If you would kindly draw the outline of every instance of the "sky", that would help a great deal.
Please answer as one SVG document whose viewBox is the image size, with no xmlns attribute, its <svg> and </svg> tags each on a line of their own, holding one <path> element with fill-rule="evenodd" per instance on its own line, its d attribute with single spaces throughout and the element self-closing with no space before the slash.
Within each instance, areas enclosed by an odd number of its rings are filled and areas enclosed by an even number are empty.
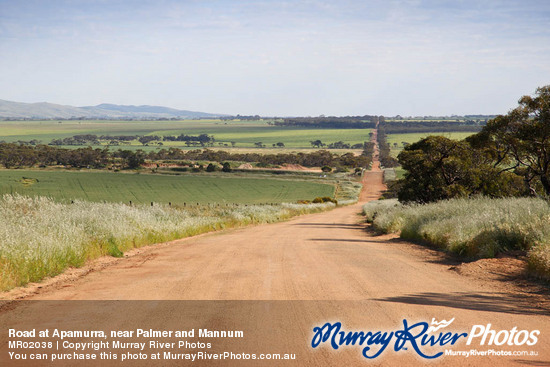
<svg viewBox="0 0 550 367">
<path fill-rule="evenodd" d="M 533 95 L 537 87 L 550 84 L 550 0 L 402 0 L 304 0 L 300 1 L 168 0 L 0 0 L 0 99 L 22 102 L 47 102 L 77 106 L 104 104 L 159 105 L 175 108 L 214 113 L 273 116 L 364 115 L 406 116 L 484 114 L 503 114 L 514 108 L 522 95 Z"/>
</svg>

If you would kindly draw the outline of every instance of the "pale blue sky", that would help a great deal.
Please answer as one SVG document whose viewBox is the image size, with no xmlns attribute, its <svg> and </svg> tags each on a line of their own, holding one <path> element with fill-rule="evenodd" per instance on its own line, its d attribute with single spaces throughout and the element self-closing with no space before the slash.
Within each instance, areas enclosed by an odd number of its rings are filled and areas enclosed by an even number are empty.
<svg viewBox="0 0 550 367">
<path fill-rule="evenodd" d="M 550 1 L 519 0 L 501 1 L 468 0 L 440 1 L 381 1 L 323 0 L 282 1 L 66 0 L 0 0 L 0 99 L 28 102 L 48 102 L 81 106 L 103 103 L 132 104 L 152 104 L 207 112 L 273 115 L 346 115 L 369 114 L 433 115 L 505 113 L 515 106 L 520 95 L 533 93 L 538 86 L 550 84 Z"/>
</svg>

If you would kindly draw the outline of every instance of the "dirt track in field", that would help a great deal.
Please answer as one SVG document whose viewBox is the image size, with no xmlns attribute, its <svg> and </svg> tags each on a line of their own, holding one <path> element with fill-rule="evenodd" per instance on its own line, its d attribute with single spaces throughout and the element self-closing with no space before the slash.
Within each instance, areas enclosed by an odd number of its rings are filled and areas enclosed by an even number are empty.
<svg viewBox="0 0 550 367">
<path fill-rule="evenodd" d="M 441 254 L 423 247 L 402 241 L 394 236 L 377 236 L 367 231 L 359 214 L 362 202 L 378 198 L 383 187 L 381 170 L 376 162 L 371 172 L 366 172 L 363 179 L 364 187 L 359 204 L 335 209 L 329 212 L 302 216 L 286 222 L 226 231 L 172 242 L 168 244 L 149 247 L 133 256 L 118 260 L 108 267 L 50 287 L 26 298 L 30 300 L 310 300 L 321 301 L 295 305 L 278 325 L 289 323 L 287 327 L 303 326 L 302 330 L 312 330 L 311 320 L 322 322 L 339 320 L 357 330 L 402 329 L 402 320 L 407 318 L 411 322 L 456 319 L 448 330 L 469 332 L 474 324 L 490 324 L 493 330 L 531 330 L 538 329 L 541 333 L 538 344 L 533 347 L 467 346 L 463 343 L 453 349 L 459 350 L 480 349 L 538 351 L 538 357 L 444 357 L 430 363 L 437 365 L 535 365 L 550 365 L 550 319 L 544 296 L 528 294 L 503 281 L 486 281 L 477 276 L 465 276 L 457 273 L 450 262 Z M 425 363 L 411 351 L 396 353 L 389 346 L 383 358 L 367 361 L 362 358 L 358 349 L 334 352 L 327 349 L 312 350 L 308 346 L 310 335 L 294 333 L 287 342 L 308 356 L 299 365 L 313 366 L 334 365 L 420 365 Z M 97 325 L 124 327 L 123 314 L 108 320 L 96 315 L 97 303 L 90 303 L 79 311 Z M 31 304 L 0 312 L 0 322 L 20 318 L 20 322 L 39 317 Z M 210 328 L 220 327 L 229 311 L 214 311 L 206 307 L 196 314 L 197 320 L 204 316 Z M 148 310 L 131 310 L 140 319 L 148 319 Z M 52 313 L 63 319 L 63 304 Z M 268 336 L 261 343 L 268 345 L 278 341 Z M 233 318 L 247 317 L 236 313 Z"/>
</svg>

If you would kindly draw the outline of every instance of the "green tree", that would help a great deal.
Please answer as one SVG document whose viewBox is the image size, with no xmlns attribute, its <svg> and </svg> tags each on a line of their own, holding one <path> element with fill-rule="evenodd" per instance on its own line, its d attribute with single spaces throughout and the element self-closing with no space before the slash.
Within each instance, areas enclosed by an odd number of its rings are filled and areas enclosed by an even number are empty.
<svg viewBox="0 0 550 367">
<path fill-rule="evenodd" d="M 537 190 L 537 183 L 539 183 L 545 195 L 550 197 L 550 85 L 536 89 L 535 97 L 523 96 L 519 101 L 519 106 L 506 115 L 498 117 L 489 121 L 482 131 L 469 139 L 473 146 L 484 149 L 487 154 L 491 154 L 495 162 L 495 166 L 500 166 L 502 170 L 511 170 L 516 169 L 522 173 L 531 193 L 535 194 Z"/>
<path fill-rule="evenodd" d="M 495 197 L 510 196 L 518 196 L 525 193 L 521 177 L 513 173 L 494 167 L 483 153 L 475 150 L 465 141 L 457 141 L 439 136 L 430 136 L 406 147 L 398 156 L 399 162 L 407 172 L 399 184 L 398 199 L 403 202 L 416 202 L 425 203 L 457 197 L 469 196 L 479 194 Z"/>
</svg>

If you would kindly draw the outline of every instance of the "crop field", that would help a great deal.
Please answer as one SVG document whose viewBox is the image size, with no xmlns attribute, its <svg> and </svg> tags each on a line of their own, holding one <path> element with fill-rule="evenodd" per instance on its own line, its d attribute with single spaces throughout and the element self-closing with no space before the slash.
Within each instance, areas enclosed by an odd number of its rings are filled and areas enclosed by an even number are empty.
<svg viewBox="0 0 550 367">
<path fill-rule="evenodd" d="M 310 141 L 319 140 L 326 144 L 341 141 L 352 145 L 368 141 L 370 129 L 309 129 L 289 127 L 279 127 L 270 125 L 265 121 L 237 121 L 203 120 L 159 121 L 110 121 L 94 120 L 72 121 L 57 121 L 0 121 L 0 140 L 8 142 L 38 140 L 42 143 L 47 144 L 53 139 L 60 139 L 82 134 L 109 135 L 156 135 L 160 136 L 185 134 L 194 136 L 202 134 L 214 135 L 216 141 L 215 146 L 227 144 L 229 147 L 233 141 L 236 147 L 247 148 L 253 148 L 259 141 L 267 147 L 279 142 L 284 143 L 286 148 L 311 148 Z M 148 150 L 162 148 L 157 145 L 151 145 L 146 147 L 134 140 L 130 146 L 122 145 L 123 149 L 131 149 L 144 148 Z M 172 147 L 187 148 L 184 142 L 163 142 L 163 147 Z"/>
<path fill-rule="evenodd" d="M 471 132 L 450 132 L 445 133 L 417 133 L 395 134 L 387 134 L 387 142 L 390 144 L 392 157 L 393 155 L 395 158 L 404 147 L 403 142 L 409 143 L 410 144 L 419 141 L 419 140 L 428 136 L 433 135 L 443 136 L 450 139 L 461 140 L 475 133 Z"/>
<path fill-rule="evenodd" d="M 245 130 L 214 134 L 217 141 L 231 142 L 232 141 L 236 142 L 238 146 L 252 146 L 256 142 L 261 142 L 267 146 L 270 146 L 278 142 L 283 142 L 287 148 L 311 148 L 310 141 L 319 140 L 326 144 L 341 141 L 352 145 L 365 142 L 369 140 L 369 129 L 305 129 L 274 127 L 269 127 L 268 129 L 254 130 L 249 129 Z"/>
<path fill-rule="evenodd" d="M 95 202 L 150 203 L 171 203 L 177 205 L 185 203 L 268 203 L 295 202 L 299 200 L 310 200 L 316 197 L 334 196 L 334 185 L 289 179 L 229 177 L 223 177 L 223 173 L 213 174 L 164 175 L 103 172 L 86 172 L 31 170 L 0 170 L 0 194 L 19 194 L 27 196 L 47 196 L 59 202 L 68 202 L 77 199 Z"/>
<path fill-rule="evenodd" d="M 285 149 L 268 147 L 260 149 L 251 147 L 245 148 L 241 148 L 237 147 L 229 149 L 226 147 L 213 146 L 215 147 L 208 147 L 209 150 L 220 151 L 227 151 L 234 154 L 258 153 L 265 154 L 278 154 L 282 153 L 286 154 L 299 153 L 311 153 L 316 152 L 324 148 L 283 148 Z M 340 155 L 348 153 L 352 153 L 356 155 L 361 155 L 363 151 L 360 149 L 330 149 L 330 152 L 336 154 Z M 135 149 L 139 148 L 145 150 L 146 150 L 135 145 Z M 147 148 L 152 148 L 150 147 L 144 147 Z M 184 149 L 189 149 L 187 148 L 181 148 Z"/>
</svg>

